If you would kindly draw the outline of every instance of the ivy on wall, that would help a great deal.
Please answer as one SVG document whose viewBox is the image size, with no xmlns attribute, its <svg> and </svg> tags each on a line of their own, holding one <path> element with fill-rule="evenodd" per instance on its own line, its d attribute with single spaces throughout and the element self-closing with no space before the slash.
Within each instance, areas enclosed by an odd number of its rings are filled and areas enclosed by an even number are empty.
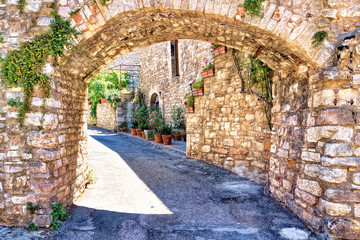
<svg viewBox="0 0 360 240">
<path fill-rule="evenodd" d="M 232 56 L 241 81 L 241 93 L 248 93 L 252 94 L 256 96 L 264 102 L 264 111 L 270 131 L 272 129 L 272 125 L 271 120 L 272 116 L 271 114 L 271 110 L 273 106 L 272 85 L 273 85 L 272 78 L 274 75 L 274 71 L 269 67 L 261 61 L 257 59 L 250 55 L 247 60 L 240 60 L 238 56 L 239 50 L 233 49 Z M 245 91 L 246 79 L 242 73 L 246 73 L 244 72 L 248 72 L 247 83 L 247 87 Z"/>
<path fill-rule="evenodd" d="M 245 0 L 242 6 L 245 10 L 245 13 L 250 14 L 248 15 L 254 16 L 263 17 L 262 8 L 261 4 L 266 0 Z"/>
<path fill-rule="evenodd" d="M 44 93 L 45 97 L 49 97 L 51 88 L 50 84 L 51 78 L 43 73 L 43 69 L 49 58 L 49 57 L 53 57 L 55 64 L 58 57 L 63 57 L 63 52 L 65 48 L 70 49 L 74 44 L 74 40 L 80 33 L 75 28 L 71 27 L 70 21 L 53 12 L 52 15 L 54 19 L 49 26 L 49 30 L 42 34 L 37 36 L 30 41 L 23 43 L 19 48 L 8 53 L 1 66 L 1 74 L 7 87 L 22 87 L 24 98 L 19 110 L 19 120 L 22 125 L 24 121 L 26 113 L 30 111 L 31 100 L 35 87 L 39 86 Z"/>
<path fill-rule="evenodd" d="M 267 121 L 269 128 L 272 129 L 272 124 L 271 120 L 272 116 L 271 114 L 271 110 L 273 106 L 272 85 L 272 78 L 274 75 L 274 71 L 269 67 L 261 61 L 257 59 L 255 59 L 251 56 L 249 56 L 250 62 L 249 86 L 250 93 L 254 94 L 265 102 L 264 107 L 264 111 Z M 255 92 L 252 88 L 256 88 L 260 93 Z"/>
</svg>

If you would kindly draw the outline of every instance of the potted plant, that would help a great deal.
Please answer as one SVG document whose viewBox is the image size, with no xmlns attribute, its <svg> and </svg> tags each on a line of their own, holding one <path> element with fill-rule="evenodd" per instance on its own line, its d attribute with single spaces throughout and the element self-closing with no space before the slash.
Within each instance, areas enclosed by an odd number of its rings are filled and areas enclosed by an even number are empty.
<svg viewBox="0 0 360 240">
<path fill-rule="evenodd" d="M 185 101 L 184 104 L 186 107 L 186 113 L 194 113 L 194 96 L 191 94 L 187 93 L 187 95 L 186 93 L 184 97 Z"/>
<path fill-rule="evenodd" d="M 131 135 L 136 136 L 137 134 L 137 129 L 138 125 L 137 127 L 137 122 L 133 119 L 132 118 L 131 125 Z"/>
<path fill-rule="evenodd" d="M 159 133 L 159 129 L 160 131 L 161 127 L 165 122 L 165 121 L 162 115 L 160 108 L 156 107 L 151 107 L 149 116 L 148 120 L 149 124 L 149 127 L 154 130 L 154 132 L 155 136 L 154 136 L 156 144 L 157 143 L 163 143 L 161 135 Z"/>
<path fill-rule="evenodd" d="M 172 127 L 169 125 L 165 124 L 161 126 L 160 131 L 161 136 L 162 134 L 163 143 L 166 145 L 171 145 L 172 135 Z"/>
<path fill-rule="evenodd" d="M 202 78 L 200 79 L 198 79 L 192 84 L 193 94 L 195 97 L 198 96 L 204 95 L 204 79 Z"/>
<path fill-rule="evenodd" d="M 137 130 L 137 134 L 138 136 L 142 136 L 141 132 L 142 130 L 140 129 L 142 125 L 146 124 L 148 115 L 148 111 L 146 107 L 142 105 L 138 105 L 135 109 L 133 113 L 133 117 L 137 123 L 137 124 L 139 128 Z"/>
<path fill-rule="evenodd" d="M 184 109 L 180 107 L 176 107 L 174 104 L 171 110 L 171 119 L 173 123 L 173 129 L 177 130 L 175 131 L 174 132 L 174 140 L 176 141 L 180 141 L 181 139 L 181 134 L 185 129 L 185 122 Z"/>
<path fill-rule="evenodd" d="M 148 125 L 146 124 L 148 123 L 144 123 L 140 125 L 141 136 L 144 140 L 145 138 L 145 132 L 144 131 L 149 129 Z"/>
<path fill-rule="evenodd" d="M 213 43 L 211 43 L 211 49 L 213 50 L 214 54 L 215 58 L 216 57 L 222 54 L 227 52 L 227 47 L 225 46 Z"/>
<path fill-rule="evenodd" d="M 127 122 L 125 121 L 123 122 L 119 125 L 119 127 L 121 132 L 125 132 L 127 127 Z"/>
<path fill-rule="evenodd" d="M 205 65 L 202 66 L 202 76 L 203 78 L 213 76 L 215 73 L 214 63 L 213 65 L 211 62 L 205 61 Z"/>
</svg>

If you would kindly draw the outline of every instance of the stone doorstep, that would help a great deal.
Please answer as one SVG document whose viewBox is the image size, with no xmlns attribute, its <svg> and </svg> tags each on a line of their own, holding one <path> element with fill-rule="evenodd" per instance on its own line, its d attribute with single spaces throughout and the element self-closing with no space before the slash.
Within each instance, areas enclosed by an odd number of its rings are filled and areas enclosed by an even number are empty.
<svg viewBox="0 0 360 240">
<path fill-rule="evenodd" d="M 183 151 L 175 148 L 170 147 L 172 146 L 156 143 L 153 141 L 149 141 L 145 139 L 141 138 L 143 137 L 135 136 L 131 135 L 131 133 L 124 132 L 120 132 L 116 134 L 122 135 L 126 135 L 126 136 L 134 138 L 143 140 L 150 144 L 164 148 L 184 154 L 186 155 L 186 152 Z"/>
</svg>

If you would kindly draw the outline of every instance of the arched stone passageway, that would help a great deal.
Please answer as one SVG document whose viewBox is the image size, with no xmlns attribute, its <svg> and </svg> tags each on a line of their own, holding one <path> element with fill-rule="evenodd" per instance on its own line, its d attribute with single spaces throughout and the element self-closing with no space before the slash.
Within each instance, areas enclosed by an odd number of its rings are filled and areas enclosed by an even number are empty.
<svg viewBox="0 0 360 240">
<path fill-rule="evenodd" d="M 84 188 L 86 175 L 86 133 L 85 114 L 86 84 L 95 74 L 118 56 L 155 43 L 177 39 L 193 39 L 219 43 L 257 57 L 276 71 L 274 86 L 273 129 L 271 133 L 271 141 L 269 162 L 266 169 L 271 193 L 314 229 L 326 230 L 333 237 L 356 239 L 360 231 L 359 197 L 360 181 L 358 142 L 359 80 L 359 35 L 356 31 L 340 39 L 338 43 L 326 41 L 319 48 L 311 46 L 311 38 L 320 28 L 302 12 L 295 14 L 296 8 L 278 5 L 273 1 L 264 1 L 264 17 L 242 17 L 241 1 L 196 1 L 196 5 L 188 1 L 113 1 L 106 8 L 100 4 L 81 6 L 79 13 L 73 16 L 74 22 L 83 34 L 76 48 L 66 53 L 66 58 L 62 60 L 56 68 L 47 68 L 48 73 L 53 79 L 53 89 L 47 102 L 44 122 L 41 123 L 41 93 L 34 95 L 32 112 L 28 114 L 25 127 L 20 129 L 16 119 L 15 109 L 9 108 L 3 119 L 5 126 L 3 145 L 4 152 L 0 167 L 2 174 L 0 189 L 4 192 L 0 197 L 1 223 L 11 225 L 25 224 L 31 219 L 41 226 L 46 226 L 51 221 L 49 203 L 61 201 L 69 206 Z M 35 202 L 47 206 L 38 214 L 30 217 L 26 210 L 26 202 Z M 16 96 L 19 89 L 7 91 L 6 97 Z M 234 155 L 241 155 L 241 149 L 235 149 Z M 35 27 L 27 29 L 29 33 L 39 29 Z M 193 132 L 195 138 L 201 138 L 200 133 Z M 64 5 L 58 4 L 59 10 L 63 9 Z M 10 30 L 6 40 L 11 39 Z M 42 123 L 43 130 L 37 131 Z M 35 13 L 33 19 L 40 19 Z M 64 7 L 74 8 L 71 4 Z M 335 48 L 335 44 L 344 47 Z M 338 59 L 332 58 L 337 53 Z M 217 75 L 221 78 L 222 70 Z"/>
</svg>

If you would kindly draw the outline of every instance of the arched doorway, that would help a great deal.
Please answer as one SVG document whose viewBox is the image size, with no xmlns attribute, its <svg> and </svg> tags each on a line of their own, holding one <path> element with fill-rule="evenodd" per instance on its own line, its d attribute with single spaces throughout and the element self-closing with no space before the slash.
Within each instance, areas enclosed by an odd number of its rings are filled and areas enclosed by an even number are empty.
<svg viewBox="0 0 360 240">
<path fill-rule="evenodd" d="M 32 167 L 36 174 L 47 172 L 50 177 L 42 176 L 32 179 L 32 186 L 38 186 L 39 192 L 32 191 L 32 198 L 55 199 L 70 204 L 83 188 L 86 176 L 86 137 L 83 111 L 86 97 L 86 84 L 100 69 L 108 64 L 117 56 L 151 44 L 174 39 L 194 39 L 222 44 L 255 56 L 273 69 L 277 69 L 276 97 L 273 109 L 274 117 L 269 170 L 270 190 L 274 196 L 283 202 L 297 214 L 315 228 L 322 226 L 321 219 L 330 218 L 340 221 L 332 212 L 326 202 L 318 199 L 329 199 L 326 190 L 332 187 L 342 192 L 342 185 L 328 186 L 336 180 L 324 176 L 331 175 L 334 169 L 321 166 L 316 174 L 304 174 L 304 169 L 312 167 L 308 162 L 319 163 L 321 157 L 334 157 L 343 154 L 335 151 L 342 148 L 351 149 L 354 144 L 338 136 L 324 133 L 323 125 L 335 123 L 315 119 L 317 115 L 326 116 L 332 114 L 325 109 L 338 107 L 332 99 L 341 99 L 343 108 L 351 107 L 355 101 L 347 101 L 351 94 L 356 95 L 352 90 L 334 91 L 331 85 L 321 85 L 312 80 L 313 89 L 309 89 L 309 77 L 315 71 L 320 71 L 334 53 L 332 43 L 325 42 L 322 48 L 311 48 L 312 29 L 303 16 L 297 25 L 289 22 L 292 12 L 285 7 L 268 4 L 264 9 L 266 17 L 260 19 L 248 17 L 242 18 L 237 2 L 230 4 L 225 12 L 209 7 L 214 5 L 202 2 L 201 6 L 193 6 L 189 4 L 174 6 L 167 1 L 155 6 L 114 1 L 110 5 L 122 7 L 113 7 L 111 11 L 100 6 L 95 6 L 90 12 L 87 5 L 80 10 L 81 14 L 74 20 L 84 35 L 77 48 L 67 53 L 67 58 L 60 61 L 53 74 L 54 87 L 43 125 L 43 132 L 37 133 L 40 112 L 31 114 L 26 124 L 27 128 L 12 149 L 26 149 L 27 145 L 33 149 L 32 153 L 33 161 L 28 161 L 18 172 Z M 350 173 L 342 168 L 340 172 L 357 184 L 358 169 Z M 20 167 L 5 166 L 9 174 Z M 10 119 L 8 129 L 15 129 L 16 125 Z M 14 215 L 13 219 L 17 218 L 16 210 L 9 210 L 9 215 Z M 224 118 L 223 128 L 232 127 Z M 345 156 L 354 156 L 353 150 L 348 150 Z M 7 195 L 13 195 L 13 189 L 6 188 Z M 222 109 L 211 109 L 213 116 Z M 274 13 L 276 7 L 286 14 Z M 309 129 L 310 137 L 305 138 L 306 129 Z M 45 170 L 35 166 L 40 162 Z M 226 101 L 225 96 L 215 100 Z M 232 149 L 233 153 L 245 149 Z M 344 184 L 351 188 L 350 180 Z M 354 209 L 350 207 L 350 214 L 354 215 Z M 329 167 L 334 164 L 328 160 Z M 231 148 L 232 142 L 226 142 Z M 323 74 L 319 78 L 330 75 Z M 10 148 L 8 143 L 4 149 Z M 340 126 L 341 121 L 335 121 Z M 352 134 L 354 129 L 351 124 Z"/>
<path fill-rule="evenodd" d="M 159 97 L 157 93 L 153 93 L 151 96 L 150 102 L 150 106 L 153 107 L 159 108 Z"/>
</svg>

